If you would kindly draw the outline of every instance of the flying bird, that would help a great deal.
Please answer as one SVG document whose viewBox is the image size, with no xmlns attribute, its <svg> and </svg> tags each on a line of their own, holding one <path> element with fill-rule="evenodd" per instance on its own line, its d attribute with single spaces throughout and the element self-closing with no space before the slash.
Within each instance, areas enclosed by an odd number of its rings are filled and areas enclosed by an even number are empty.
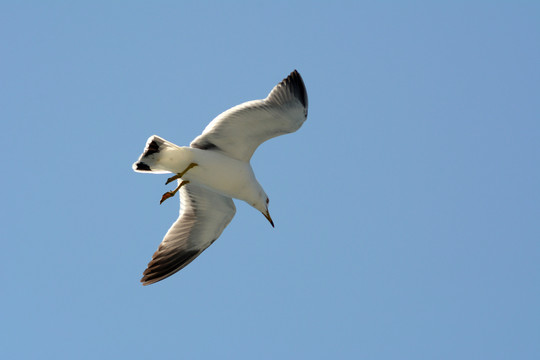
<svg viewBox="0 0 540 360">
<path fill-rule="evenodd" d="M 212 120 L 200 135 L 193 140 L 189 147 L 178 146 L 154 134 L 148 139 L 143 153 L 133 165 L 133 169 L 137 172 L 160 174 L 169 173 L 175 174 L 167 180 L 166 184 L 177 181 L 177 188 L 162 195 L 160 203 L 180 192 L 180 216 L 169 229 L 143 274 L 141 281 L 144 286 L 163 280 L 185 267 L 214 242 L 221 234 L 232 219 L 236 211 L 232 198 L 243 200 L 263 214 L 273 227 L 274 223 L 268 211 L 269 198 L 257 180 L 249 161 L 257 147 L 266 140 L 285 134 L 297 131 L 307 118 L 308 100 L 306 89 L 302 78 L 296 70 L 274 87 L 265 99 L 245 102 L 222 113 Z"/>
</svg>

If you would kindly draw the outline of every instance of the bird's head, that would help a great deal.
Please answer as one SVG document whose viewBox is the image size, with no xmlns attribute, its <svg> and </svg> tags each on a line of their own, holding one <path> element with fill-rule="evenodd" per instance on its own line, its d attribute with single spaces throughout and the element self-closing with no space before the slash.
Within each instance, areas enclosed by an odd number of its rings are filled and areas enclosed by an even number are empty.
<svg viewBox="0 0 540 360">
<path fill-rule="evenodd" d="M 259 200 L 252 206 L 257 209 L 263 214 L 274 228 L 274 224 L 269 212 L 268 208 L 269 200 L 268 196 L 263 192 L 262 192 L 259 198 Z"/>
</svg>

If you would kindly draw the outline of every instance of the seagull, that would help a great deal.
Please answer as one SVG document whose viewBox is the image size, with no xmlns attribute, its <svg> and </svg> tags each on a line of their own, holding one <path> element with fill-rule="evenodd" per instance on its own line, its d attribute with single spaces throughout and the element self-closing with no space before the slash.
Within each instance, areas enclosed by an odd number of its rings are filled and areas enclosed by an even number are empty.
<svg viewBox="0 0 540 360">
<path fill-rule="evenodd" d="M 178 146 L 158 136 L 154 135 L 149 138 L 142 154 L 133 165 L 133 170 L 137 172 L 158 174 L 169 173 L 176 174 L 167 180 L 166 185 L 176 180 L 178 185 L 174 190 L 166 192 L 162 197 L 160 204 L 180 191 L 180 216 L 169 229 L 143 274 L 141 282 L 145 286 L 158 282 L 174 274 L 189 264 L 216 240 L 235 215 L 236 209 L 232 198 L 242 200 L 261 212 L 274 228 L 273 221 L 268 211 L 269 198 L 257 180 L 250 164 L 250 160 L 254 152 L 261 143 L 272 138 L 297 131 L 307 118 L 308 98 L 302 76 L 295 70 L 273 88 L 265 99 L 245 102 L 222 113 L 212 120 L 200 135 L 193 140 L 189 147 Z"/>
</svg>

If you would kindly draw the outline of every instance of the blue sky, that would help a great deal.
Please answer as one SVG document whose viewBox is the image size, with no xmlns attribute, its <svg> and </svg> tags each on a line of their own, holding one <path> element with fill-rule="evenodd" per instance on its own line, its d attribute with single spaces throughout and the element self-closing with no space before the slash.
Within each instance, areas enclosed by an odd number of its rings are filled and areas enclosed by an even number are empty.
<svg viewBox="0 0 540 360">
<path fill-rule="evenodd" d="M 0 356 L 7 359 L 137 359 L 160 358 L 205 359 L 537 359 L 540 352 L 540 107 L 540 2 L 239 2 L 41 2 L 3 2 L 0 6 L 1 81 L 0 96 L 4 158 L 0 272 L 2 277 Z M 306 83 L 310 105 L 308 120 L 297 133 L 271 140 L 260 147 L 251 162 L 270 199 L 270 211 L 277 227 L 273 229 L 262 215 L 244 203 L 237 202 L 237 214 L 220 239 L 184 270 L 160 283 L 143 288 L 139 282 L 143 270 L 179 210 L 177 199 L 159 205 L 166 176 L 137 174 L 130 168 L 153 133 L 185 146 L 219 113 L 244 101 L 262 98 L 293 69 L 298 69 Z"/>
</svg>

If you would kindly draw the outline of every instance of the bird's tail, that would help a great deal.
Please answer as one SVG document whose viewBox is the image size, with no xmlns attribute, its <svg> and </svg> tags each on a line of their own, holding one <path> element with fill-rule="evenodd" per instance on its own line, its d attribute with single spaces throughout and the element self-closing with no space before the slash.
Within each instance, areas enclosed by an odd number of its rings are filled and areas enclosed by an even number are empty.
<svg viewBox="0 0 540 360">
<path fill-rule="evenodd" d="M 156 174 L 172 172 L 171 168 L 173 164 L 170 163 L 173 156 L 167 156 L 174 152 L 179 152 L 180 147 L 158 136 L 154 135 L 148 139 L 144 150 L 142 154 L 132 167 L 134 171 L 139 172 L 154 173 Z"/>
</svg>

